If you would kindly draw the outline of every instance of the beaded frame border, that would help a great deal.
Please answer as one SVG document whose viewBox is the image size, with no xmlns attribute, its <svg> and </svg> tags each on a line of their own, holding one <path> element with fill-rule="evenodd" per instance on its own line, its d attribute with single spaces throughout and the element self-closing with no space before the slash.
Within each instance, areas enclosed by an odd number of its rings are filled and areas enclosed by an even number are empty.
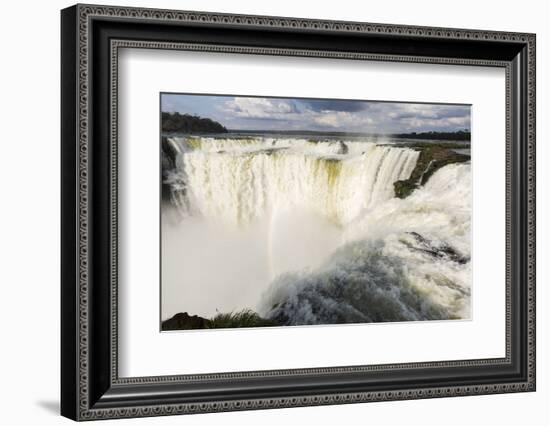
<svg viewBox="0 0 550 426">
<path fill-rule="evenodd" d="M 359 402 L 427 398 L 524 391 L 535 390 L 535 90 L 535 38 L 533 34 L 365 23 L 257 16 L 86 5 L 78 5 L 78 158 L 77 162 L 78 192 L 78 369 L 78 419 L 84 420 L 165 415 L 350 403 Z M 90 20 L 96 17 L 113 17 L 154 21 L 168 21 L 232 25 L 272 28 L 298 28 L 307 30 L 409 35 L 418 37 L 478 40 L 495 40 L 526 43 L 528 56 L 527 90 L 528 96 L 528 186 L 527 190 L 529 243 L 527 248 L 528 266 L 527 300 L 528 308 L 528 378 L 526 382 L 473 386 L 457 386 L 377 392 L 341 393 L 300 397 L 290 397 L 224 401 L 195 404 L 170 404 L 129 408 L 89 409 L 88 380 L 89 368 L 88 303 L 88 221 L 89 209 L 88 178 L 89 174 L 88 151 L 89 72 L 88 65 Z M 117 211 L 116 125 L 111 130 L 113 167 L 111 171 L 112 193 L 111 230 L 112 234 L 111 253 L 112 264 L 111 275 L 112 292 L 111 305 L 112 366 L 111 379 L 114 384 L 135 383 L 160 383 L 227 378 L 339 373 L 349 371 L 370 371 L 387 369 L 484 365 L 510 362 L 510 318 L 509 254 L 511 249 L 507 238 L 506 282 L 506 358 L 426 363 L 378 365 L 372 366 L 331 367 L 316 369 L 282 370 L 204 375 L 117 378 L 117 269 L 116 262 Z M 135 41 L 129 40 L 111 40 L 111 87 L 112 93 L 111 116 L 116 123 L 118 48 L 145 48 L 189 50 L 248 54 L 286 55 L 383 61 L 438 63 L 506 67 L 507 154 L 506 159 L 507 237 L 509 233 L 510 188 L 509 169 L 511 160 L 509 119 L 510 115 L 510 69 L 506 62 L 474 60 L 454 58 L 422 58 L 406 56 L 263 48 Z"/>
</svg>

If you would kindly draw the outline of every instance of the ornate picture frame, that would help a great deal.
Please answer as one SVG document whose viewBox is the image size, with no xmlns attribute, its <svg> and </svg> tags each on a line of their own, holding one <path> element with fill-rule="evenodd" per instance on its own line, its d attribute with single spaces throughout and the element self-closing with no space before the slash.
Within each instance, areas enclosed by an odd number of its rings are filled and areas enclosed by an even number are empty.
<svg viewBox="0 0 550 426">
<path fill-rule="evenodd" d="M 61 159 L 62 222 L 61 343 L 61 414 L 74 420 L 86 420 L 336 404 L 531 391 L 535 390 L 535 34 L 517 33 L 224 14 L 88 5 L 77 5 L 61 11 L 62 86 Z M 142 377 L 119 377 L 118 330 L 118 165 L 118 55 L 121 48 L 176 50 L 396 62 L 496 67 L 506 70 L 506 230 L 506 325 L 505 357 L 499 358 L 347 366 L 333 365 L 320 368 L 290 369 Z"/>
</svg>

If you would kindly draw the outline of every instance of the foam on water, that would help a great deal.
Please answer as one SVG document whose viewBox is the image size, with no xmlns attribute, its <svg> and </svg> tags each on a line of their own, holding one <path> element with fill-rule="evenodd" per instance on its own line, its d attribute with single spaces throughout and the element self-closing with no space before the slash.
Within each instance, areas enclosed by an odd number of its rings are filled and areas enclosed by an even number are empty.
<svg viewBox="0 0 550 426">
<path fill-rule="evenodd" d="M 327 262 L 312 271 L 302 271 L 281 275 L 264 294 L 260 311 L 264 316 L 274 318 L 287 325 L 397 321 L 470 318 L 470 202 L 471 176 L 469 164 L 453 164 L 440 169 L 430 179 L 426 185 L 404 200 L 393 198 L 368 210 L 345 230 L 342 245 Z"/>
</svg>

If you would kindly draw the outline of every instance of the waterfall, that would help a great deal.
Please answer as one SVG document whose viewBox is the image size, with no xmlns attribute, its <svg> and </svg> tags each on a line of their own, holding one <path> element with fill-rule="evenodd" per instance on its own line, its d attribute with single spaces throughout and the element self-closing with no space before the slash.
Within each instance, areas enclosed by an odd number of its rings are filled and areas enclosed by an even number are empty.
<svg viewBox="0 0 550 426">
<path fill-rule="evenodd" d="M 437 171 L 426 184 L 405 199 L 395 198 L 380 204 L 346 228 L 342 243 L 329 258 L 318 267 L 308 271 L 292 271 L 279 275 L 264 293 L 257 310 L 265 317 L 286 325 L 324 324 L 451 319 L 470 318 L 471 276 L 470 249 L 471 173 L 470 164 L 451 164 Z"/>
<path fill-rule="evenodd" d="M 394 181 L 410 179 L 420 153 L 416 150 L 368 140 L 313 140 L 298 137 L 234 135 L 230 137 L 168 137 L 163 144 L 163 164 L 172 164 L 168 171 L 163 169 L 164 184 L 170 188 L 171 203 L 162 207 L 162 318 L 166 319 L 180 311 L 207 317 L 248 308 L 280 324 L 292 325 L 469 318 L 471 273 L 470 254 L 471 176 L 470 163 L 452 164 L 442 167 L 405 199 L 394 197 Z"/>
<path fill-rule="evenodd" d="M 316 214 L 340 226 L 344 226 L 352 221 L 363 211 L 393 197 L 394 193 L 393 182 L 408 178 L 414 169 L 419 153 L 413 149 L 395 147 L 368 142 L 346 141 L 314 141 L 302 139 L 255 137 L 225 139 L 202 137 L 168 138 L 176 156 L 176 175 L 171 175 L 170 182 L 174 189 L 174 197 L 184 214 L 199 215 L 234 226 L 243 226 L 270 214 L 274 208 L 296 208 Z"/>
</svg>

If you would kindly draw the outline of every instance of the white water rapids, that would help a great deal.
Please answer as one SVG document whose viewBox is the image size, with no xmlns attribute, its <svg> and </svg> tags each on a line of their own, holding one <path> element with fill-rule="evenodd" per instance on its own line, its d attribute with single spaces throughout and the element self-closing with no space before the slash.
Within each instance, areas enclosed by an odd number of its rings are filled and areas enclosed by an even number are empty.
<svg viewBox="0 0 550 426">
<path fill-rule="evenodd" d="M 167 144 L 174 158 L 172 168 L 164 171 L 164 183 L 170 187 L 171 201 L 162 205 L 162 319 L 184 311 L 206 317 L 247 308 L 287 325 L 459 318 L 469 318 L 470 294 L 470 164 L 453 164 L 438 170 L 425 185 L 403 200 L 394 198 L 394 181 L 410 178 L 420 153 L 412 149 L 365 141 L 314 140 L 262 136 L 226 138 L 194 137 L 168 138 Z"/>
</svg>

